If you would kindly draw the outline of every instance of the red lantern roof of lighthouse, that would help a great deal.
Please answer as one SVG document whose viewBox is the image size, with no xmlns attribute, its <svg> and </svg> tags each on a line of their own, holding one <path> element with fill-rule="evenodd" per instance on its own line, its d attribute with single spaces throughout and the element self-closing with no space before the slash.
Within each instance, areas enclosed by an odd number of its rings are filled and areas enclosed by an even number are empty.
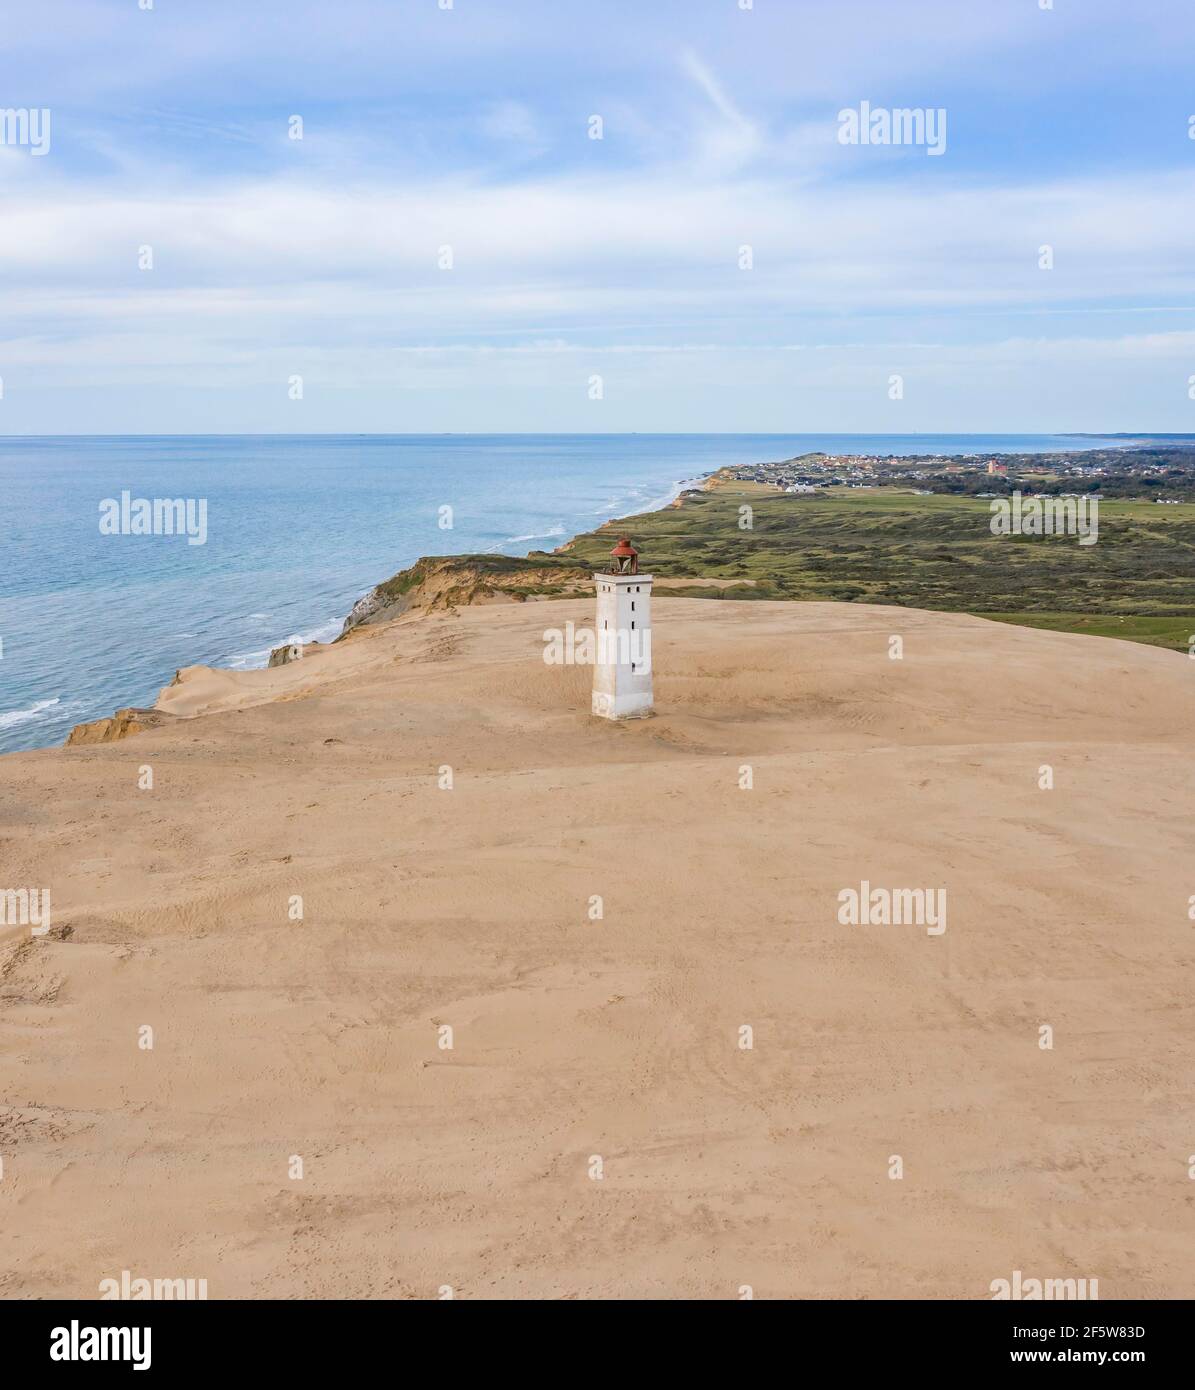
<svg viewBox="0 0 1195 1390">
<path fill-rule="evenodd" d="M 635 556 L 639 553 L 627 537 L 622 537 L 611 553 L 614 557 L 621 558 L 631 556 Z"/>
</svg>

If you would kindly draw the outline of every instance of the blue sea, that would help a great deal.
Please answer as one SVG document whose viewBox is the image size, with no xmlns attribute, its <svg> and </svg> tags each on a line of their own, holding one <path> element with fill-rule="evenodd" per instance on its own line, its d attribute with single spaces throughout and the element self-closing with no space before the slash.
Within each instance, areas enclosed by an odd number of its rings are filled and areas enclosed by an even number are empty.
<svg viewBox="0 0 1195 1390">
<path fill-rule="evenodd" d="M 782 459 L 810 451 L 884 454 L 1026 452 L 1127 443 L 1086 436 L 596 435 L 70 437 L 0 438 L 0 752 L 60 743 L 73 725 L 129 705 L 150 705 L 180 665 L 204 664 L 244 669 L 265 665 L 271 648 L 294 636 L 307 641 L 335 637 L 356 598 L 422 555 L 483 551 L 519 554 L 555 546 L 606 519 L 651 510 L 675 496 L 680 484 L 722 466 Z M 192 546 L 180 535 L 100 534 L 100 504 L 127 491 L 133 499 L 185 498 L 207 503 L 207 541 Z M 452 508 L 452 529 L 440 527 L 442 507 Z"/>
</svg>

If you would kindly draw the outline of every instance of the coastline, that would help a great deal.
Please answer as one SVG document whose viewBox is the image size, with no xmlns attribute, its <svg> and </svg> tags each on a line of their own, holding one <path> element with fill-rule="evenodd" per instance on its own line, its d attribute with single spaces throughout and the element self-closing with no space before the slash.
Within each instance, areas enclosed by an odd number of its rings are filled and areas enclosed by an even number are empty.
<svg viewBox="0 0 1195 1390">
<path fill-rule="evenodd" d="M 259 648 L 214 664 L 183 665 L 175 668 L 174 681 L 182 670 L 210 669 L 218 671 L 247 672 L 268 670 L 275 654 L 296 643 L 305 648 L 318 648 L 336 641 L 344 634 L 347 613 L 321 621 L 296 627 L 288 636 L 278 638 Z M 81 732 L 96 726 L 110 726 L 114 737 L 123 737 L 154 725 L 152 717 L 171 681 L 161 686 L 151 705 L 119 704 L 108 715 L 100 714 L 71 726 L 64 738 L 21 748 L 0 750 L 0 758 L 93 740 Z M 672 483 L 667 492 L 648 499 L 641 511 L 610 514 L 604 507 L 598 510 L 602 525 L 671 506 L 685 489 L 700 483 L 708 474 L 684 477 Z M 33 706 L 0 712 L 0 727 L 16 727 L 54 708 L 86 705 L 79 697 L 68 694 L 34 701 Z M 570 537 L 562 530 L 556 533 L 537 533 L 508 538 L 485 552 L 499 556 L 510 555 L 509 547 L 523 541 L 553 539 L 557 533 L 564 544 L 588 532 L 581 530 Z M 386 580 L 380 580 L 361 592 L 353 603 L 352 608 Z M 451 560 L 461 557 L 449 555 L 429 558 Z"/>
<path fill-rule="evenodd" d="M 600 524 L 563 539 L 550 551 L 511 552 L 516 542 L 557 539 L 557 529 L 514 536 L 485 551 L 426 556 L 360 592 L 344 617 L 331 618 L 230 661 L 180 666 L 146 706 L 126 705 L 68 728 L 66 745 L 123 737 L 154 725 L 181 673 L 204 669 L 251 675 L 339 642 L 359 623 L 398 616 L 410 608 L 495 601 L 526 601 L 575 593 L 579 575 L 567 571 L 601 560 L 600 542 L 622 523 L 633 524 L 664 573 L 660 593 L 737 599 L 828 599 L 847 602 L 866 601 L 971 612 L 1003 622 L 1151 642 L 1179 650 L 1195 622 L 1195 612 L 1167 619 L 1159 600 L 1133 611 L 1113 592 L 1101 613 L 1061 613 L 1041 604 L 1025 603 L 1012 586 L 1000 602 L 991 570 L 984 569 L 985 593 L 968 595 L 960 586 L 976 563 L 986 566 L 994 552 L 972 554 L 960 546 L 951 572 L 932 559 L 943 550 L 926 528 L 924 541 L 912 536 L 913 572 L 876 550 L 886 531 L 861 524 L 870 505 L 892 507 L 906 493 L 893 487 L 796 499 L 734 477 L 780 466 L 763 463 L 726 466 L 684 476 L 631 512 L 599 510 Z M 714 542 L 736 534 L 736 517 L 725 507 L 693 519 L 683 538 L 661 522 L 689 496 L 709 497 L 724 488 L 740 494 L 748 510 L 759 510 L 761 523 L 783 515 L 785 531 L 798 519 L 807 554 L 786 546 L 783 534 L 770 524 L 748 534 L 737 531 L 746 564 L 726 564 L 726 546 Z M 940 509 L 954 507 L 956 531 L 978 527 L 978 505 L 930 492 L 900 522 L 914 530 Z M 855 579 L 859 567 L 851 558 L 864 545 L 876 555 L 871 571 L 891 570 L 880 581 Z M 413 573 L 421 585 L 434 575 L 435 603 L 422 603 L 406 593 Z M 1064 566 L 1042 571 L 1043 592 L 1066 590 L 1068 572 Z M 836 524 L 823 526 L 825 541 L 810 531 L 810 520 L 825 521 L 828 508 Z M 31 711 L 8 711 L 9 718 L 35 714 L 58 701 L 40 701 Z M 1149 560 L 1155 570 L 1164 571 L 1170 559 L 1164 555 Z M 795 510 L 803 505 L 819 508 L 823 515 Z M 828 457 L 814 452 L 789 462 Z"/>
<path fill-rule="evenodd" d="M 297 631 L 251 654 L 256 659 L 217 667 L 213 669 L 249 670 L 267 669 L 274 654 L 290 644 L 297 643 L 303 646 L 324 645 L 343 634 L 347 615 L 337 618 L 331 618 L 303 632 Z M 628 517 L 648 514 L 672 506 L 684 490 L 699 485 L 714 474 L 710 473 L 674 482 L 666 493 L 648 500 L 639 511 L 609 514 L 604 507 L 596 513 L 604 518 L 599 527 Z M 561 528 L 552 532 L 534 533 L 509 538 L 481 552 L 500 556 L 510 554 L 509 547 L 528 541 L 561 538 L 557 551 L 588 531 L 577 531 L 573 537 L 567 537 Z M 409 563 L 413 565 L 423 558 L 453 560 L 471 552 L 462 552 L 458 555 L 419 557 Z M 353 607 L 386 580 L 382 580 L 366 589 L 354 600 Z"/>
</svg>

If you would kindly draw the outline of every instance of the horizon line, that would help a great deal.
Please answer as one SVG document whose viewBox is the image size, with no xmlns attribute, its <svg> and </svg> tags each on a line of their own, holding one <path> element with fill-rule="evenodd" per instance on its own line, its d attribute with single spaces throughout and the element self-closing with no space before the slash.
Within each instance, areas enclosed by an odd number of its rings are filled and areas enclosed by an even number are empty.
<svg viewBox="0 0 1195 1390">
<path fill-rule="evenodd" d="M 1069 430 L 1028 429 L 956 430 L 944 429 L 907 432 L 854 431 L 805 429 L 789 431 L 748 431 L 726 430 L 694 431 L 643 430 L 613 431 L 532 431 L 510 430 L 445 431 L 362 431 L 340 430 L 296 432 L 260 431 L 121 431 L 0 434 L 0 442 L 45 439 L 162 439 L 275 438 L 282 439 L 343 438 L 381 439 L 515 437 L 555 438 L 702 438 L 717 437 L 740 438 L 799 438 L 810 437 L 896 439 L 968 438 L 989 436 L 1031 437 L 1195 440 L 1195 431 Z"/>
</svg>

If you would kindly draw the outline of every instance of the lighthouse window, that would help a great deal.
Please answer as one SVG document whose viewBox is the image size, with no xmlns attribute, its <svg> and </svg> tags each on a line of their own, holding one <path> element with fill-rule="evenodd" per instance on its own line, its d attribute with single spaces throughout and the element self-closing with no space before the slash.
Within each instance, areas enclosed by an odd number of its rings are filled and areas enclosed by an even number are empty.
<svg viewBox="0 0 1195 1390">
<path fill-rule="evenodd" d="M 630 624 L 631 630 L 635 630 L 635 623 L 633 619 Z"/>
<path fill-rule="evenodd" d="M 631 610 L 635 612 L 635 603 L 633 600 L 631 603 Z"/>
</svg>

